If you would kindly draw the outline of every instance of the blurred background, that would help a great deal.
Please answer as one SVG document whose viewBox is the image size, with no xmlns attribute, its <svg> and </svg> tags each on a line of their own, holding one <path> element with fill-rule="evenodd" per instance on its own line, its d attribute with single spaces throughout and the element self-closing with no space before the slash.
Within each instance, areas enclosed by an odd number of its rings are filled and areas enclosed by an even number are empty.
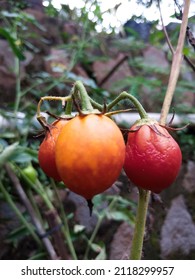
<svg viewBox="0 0 195 280">
<path fill-rule="evenodd" d="M 68 228 L 78 258 L 97 259 L 126 259 L 129 253 L 135 216 L 137 199 L 137 190 L 122 172 L 118 181 L 105 193 L 94 198 L 94 211 L 90 218 L 86 202 L 79 196 L 72 193 L 60 183 L 56 184 L 43 173 L 38 164 L 37 153 L 42 137 L 35 137 L 41 133 L 41 128 L 36 119 L 36 110 L 39 99 L 46 95 L 65 96 L 69 94 L 74 81 L 81 80 L 86 87 L 90 96 L 100 103 L 112 101 L 124 89 L 138 98 L 148 112 L 158 120 L 167 86 L 172 58 L 172 54 L 168 46 L 160 18 L 159 3 L 161 8 L 163 21 L 172 46 L 176 48 L 180 27 L 183 1 L 149 0 L 100 1 L 96 0 L 44 1 L 40 0 L 0 1 L 0 211 L 0 259 L 49 259 L 48 253 L 42 243 L 41 233 L 51 241 L 59 257 L 72 258 L 67 248 L 68 241 L 60 237 L 61 227 L 52 220 L 50 210 L 42 195 L 46 195 L 60 216 L 63 212 L 57 199 L 60 193 L 62 207 L 65 211 Z M 144 243 L 143 259 L 195 259 L 195 102 L 195 1 L 191 1 L 191 7 L 189 16 L 188 31 L 183 52 L 185 56 L 172 104 L 175 115 L 172 125 L 177 128 L 190 123 L 187 128 L 174 132 L 173 136 L 180 145 L 183 156 L 182 168 L 178 177 L 174 184 L 158 196 L 152 196 L 148 212 L 146 233 Z M 137 113 L 122 113 L 114 118 L 121 128 L 128 128 L 138 117 Z M 64 113 L 61 104 L 56 102 L 44 102 L 42 109 L 58 115 Z M 132 104 L 127 100 L 119 104 L 117 109 L 131 108 Z M 39 220 L 43 233 L 38 232 L 35 217 Z M 33 212 L 29 211 L 23 192 L 33 208 Z M 65 248 L 62 253 L 57 240 L 61 240 Z"/>
</svg>

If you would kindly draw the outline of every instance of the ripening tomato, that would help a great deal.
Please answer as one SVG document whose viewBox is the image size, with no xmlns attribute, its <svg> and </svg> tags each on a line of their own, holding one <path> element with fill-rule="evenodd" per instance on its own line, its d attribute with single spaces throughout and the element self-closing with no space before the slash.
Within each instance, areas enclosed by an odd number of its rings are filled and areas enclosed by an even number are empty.
<svg viewBox="0 0 195 280">
<path fill-rule="evenodd" d="M 124 169 L 129 179 L 136 185 L 144 189 L 150 190 L 153 192 L 158 193 L 172 184 L 176 178 L 180 169 L 182 158 L 182 156 L 180 148 L 176 142 L 168 132 L 165 128 L 161 127 L 158 123 L 153 123 L 144 124 L 139 127 L 137 122 L 130 130 L 135 131 L 129 133 L 126 148 L 126 156 L 125 160 Z"/>
<path fill-rule="evenodd" d="M 61 181 L 61 179 L 56 167 L 55 158 L 55 147 L 57 138 L 63 126 L 66 125 L 68 121 L 63 119 L 61 119 L 52 123 L 52 124 L 49 131 L 47 131 L 46 135 L 43 141 L 40 146 L 38 154 L 38 158 L 40 166 L 47 176 L 51 177 L 57 181 Z"/>
<path fill-rule="evenodd" d="M 121 132 L 115 123 L 109 118 L 103 115 L 90 114 L 85 116 L 77 116 L 66 124 L 62 129 L 56 143 L 56 163 L 58 171 L 65 185 L 71 190 L 89 200 L 95 195 L 104 191 L 112 185 L 118 177 L 124 164 L 125 152 L 125 144 Z"/>
</svg>

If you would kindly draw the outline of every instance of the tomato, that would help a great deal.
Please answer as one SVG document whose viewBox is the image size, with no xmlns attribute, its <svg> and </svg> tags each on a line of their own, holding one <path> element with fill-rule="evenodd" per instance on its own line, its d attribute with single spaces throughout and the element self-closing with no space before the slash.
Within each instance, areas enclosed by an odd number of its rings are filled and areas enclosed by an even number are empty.
<svg viewBox="0 0 195 280">
<path fill-rule="evenodd" d="M 124 168 L 125 171 L 130 180 L 136 185 L 144 189 L 150 190 L 153 192 L 158 193 L 172 184 L 176 178 L 180 169 L 182 158 L 181 152 L 180 148 L 176 142 L 168 132 L 165 128 L 161 127 L 158 123 L 153 123 L 144 124 L 139 127 L 138 123 L 131 128 L 132 131 L 135 131 L 128 134 L 128 138 L 126 148 L 126 154 Z"/>
<path fill-rule="evenodd" d="M 118 177 L 124 164 L 125 152 L 125 144 L 121 132 L 115 123 L 109 118 L 103 115 L 90 114 L 85 116 L 77 116 L 68 122 L 62 129 L 56 143 L 56 163 L 58 171 L 65 185 L 71 190 L 89 200 L 95 195 L 104 191 L 112 185 Z"/>
<path fill-rule="evenodd" d="M 66 125 L 68 121 L 63 119 L 62 119 L 55 121 L 51 126 L 49 132 L 48 130 L 43 141 L 40 146 L 38 154 L 39 163 L 41 168 L 47 175 L 47 176 L 51 177 L 57 181 L 61 181 L 61 178 L 58 172 L 56 167 L 55 156 L 55 149 L 56 141 L 61 130 L 64 125 Z"/>
<path fill-rule="evenodd" d="M 34 167 L 30 164 L 22 170 L 24 175 L 33 183 L 35 183 L 37 179 L 37 172 Z"/>
</svg>

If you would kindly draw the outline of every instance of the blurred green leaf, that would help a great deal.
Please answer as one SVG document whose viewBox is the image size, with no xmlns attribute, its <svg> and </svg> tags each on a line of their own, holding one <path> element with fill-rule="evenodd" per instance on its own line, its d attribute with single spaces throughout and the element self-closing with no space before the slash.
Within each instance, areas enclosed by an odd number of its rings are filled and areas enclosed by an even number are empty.
<svg viewBox="0 0 195 280">
<path fill-rule="evenodd" d="M 118 211 L 116 210 L 112 210 L 107 212 L 106 215 L 108 219 L 111 219 L 117 221 L 126 221 L 130 223 L 130 224 L 134 224 L 134 216 L 131 210 L 125 209 L 119 209 Z"/>
<path fill-rule="evenodd" d="M 7 242 L 11 243 L 15 246 L 17 246 L 19 241 L 25 237 L 25 236 L 29 235 L 29 231 L 27 230 L 25 226 L 24 227 L 23 225 L 19 227 L 10 232 L 6 240 Z"/>
<path fill-rule="evenodd" d="M 47 259 L 47 254 L 44 252 L 37 252 L 33 254 L 28 260 L 43 260 Z"/>
<path fill-rule="evenodd" d="M 17 142 L 13 144 L 4 148 L 4 149 L 0 155 L 0 166 L 1 166 L 7 162 L 9 159 L 10 161 L 11 156 L 12 158 L 16 152 L 17 149 L 19 144 L 18 142 Z"/>
<path fill-rule="evenodd" d="M 85 226 L 77 224 L 75 224 L 73 230 L 75 234 L 77 234 L 83 232 L 85 230 Z"/>
<path fill-rule="evenodd" d="M 20 146 L 18 146 L 14 153 L 10 156 L 10 160 L 15 161 L 13 162 L 20 163 L 29 162 L 31 161 L 38 162 L 38 151 L 34 150 L 31 149 L 26 147 Z"/>
<path fill-rule="evenodd" d="M 190 54 L 190 49 L 191 48 L 187 47 L 184 46 L 183 50 L 183 54 L 187 56 Z"/>
<path fill-rule="evenodd" d="M 18 13 L 10 12 L 5 10 L 0 13 L 5 17 L 12 18 L 16 18 L 20 15 Z"/>
<path fill-rule="evenodd" d="M 105 245 L 103 243 L 99 244 L 92 243 L 91 245 L 91 249 L 95 252 L 98 253 L 98 254 L 95 259 L 98 260 L 105 260 L 106 258 L 106 252 Z"/>
<path fill-rule="evenodd" d="M 1 166 L 9 160 L 11 160 L 17 163 L 31 162 L 30 161 L 38 162 L 38 152 L 35 150 L 23 146 L 19 146 L 19 143 L 17 142 L 6 147 L 5 146 L 3 150 L 0 154 L 0 166 Z"/>
<path fill-rule="evenodd" d="M 124 207 L 124 208 L 128 207 L 132 207 L 132 208 L 136 207 L 136 206 L 135 202 L 129 199 L 127 199 L 121 196 L 117 196 L 116 199 L 117 205 L 121 206 L 119 207 Z M 108 201 L 112 201 L 113 197 L 114 196 L 110 196 L 108 195 L 107 197 Z"/>
<path fill-rule="evenodd" d="M 106 249 L 104 243 L 102 247 L 101 245 L 101 249 L 99 253 L 96 257 L 95 259 L 98 260 L 106 260 L 107 255 L 106 254 Z"/>
<path fill-rule="evenodd" d="M 21 50 L 17 45 L 16 40 L 15 38 L 11 36 L 10 32 L 4 28 L 1 28 L 0 26 L 0 35 L 4 37 L 8 41 L 11 48 L 14 53 L 18 58 L 18 59 L 23 60 L 25 60 L 25 56 L 23 54 Z"/>
</svg>

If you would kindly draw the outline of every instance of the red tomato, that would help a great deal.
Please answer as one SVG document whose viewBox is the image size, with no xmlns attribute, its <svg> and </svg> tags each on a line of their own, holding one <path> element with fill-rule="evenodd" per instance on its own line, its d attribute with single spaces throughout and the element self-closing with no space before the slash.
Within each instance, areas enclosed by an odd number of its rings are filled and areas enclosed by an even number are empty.
<svg viewBox="0 0 195 280">
<path fill-rule="evenodd" d="M 51 125 L 50 131 L 47 131 L 46 135 L 43 141 L 40 146 L 38 154 L 39 164 L 42 169 L 47 175 L 47 176 L 51 177 L 57 181 L 61 181 L 61 179 L 56 167 L 55 156 L 55 147 L 57 138 L 63 126 L 66 125 L 68 121 L 66 120 L 61 119 L 56 121 Z"/>
<path fill-rule="evenodd" d="M 67 125 L 63 127 L 56 143 L 56 163 L 58 171 L 65 185 L 71 190 L 89 200 L 95 195 L 104 191 L 112 185 L 118 177 L 124 164 L 125 152 L 125 144 L 121 132 L 115 123 L 107 117 L 102 115 L 89 114 L 85 116 L 77 116 L 73 119 L 69 121 Z"/>
<path fill-rule="evenodd" d="M 126 156 L 125 160 L 124 169 L 129 179 L 136 185 L 144 189 L 150 190 L 153 192 L 158 193 L 172 184 L 176 178 L 181 166 L 182 156 L 180 148 L 176 142 L 168 132 L 165 128 L 161 127 L 158 123 L 155 123 L 156 132 L 151 128 L 149 124 L 143 124 L 137 131 L 129 133 L 126 148 Z M 130 129 L 133 130 L 137 130 L 138 122 Z"/>
</svg>

